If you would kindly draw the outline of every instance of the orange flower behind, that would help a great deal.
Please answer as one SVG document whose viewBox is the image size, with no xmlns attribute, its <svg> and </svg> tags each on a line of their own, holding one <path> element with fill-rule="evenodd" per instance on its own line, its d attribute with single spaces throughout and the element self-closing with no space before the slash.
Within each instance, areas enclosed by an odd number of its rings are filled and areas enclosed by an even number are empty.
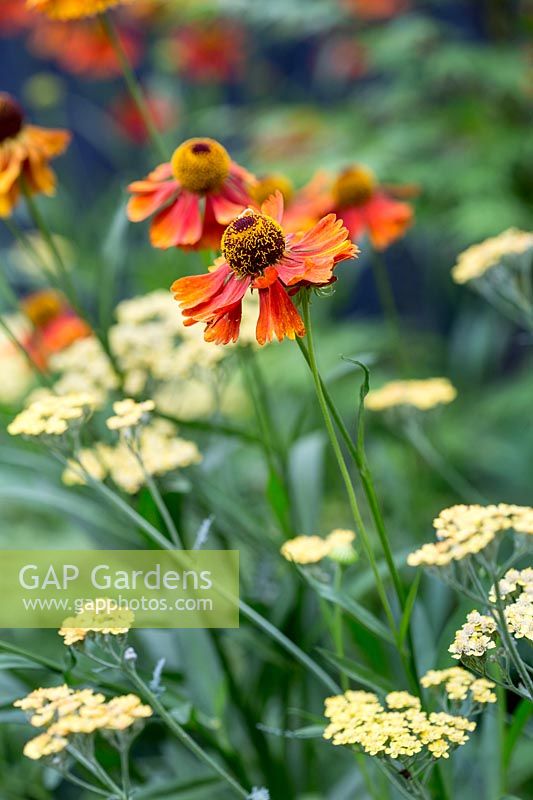
<svg viewBox="0 0 533 800">
<path fill-rule="evenodd" d="M 286 337 L 292 339 L 306 335 L 304 324 L 290 297 L 303 287 L 327 285 L 335 280 L 333 271 L 337 263 L 355 256 L 359 250 L 349 240 L 348 232 L 333 214 L 324 217 L 309 231 L 297 234 L 285 232 L 281 224 L 284 210 L 283 195 L 278 191 L 261 206 L 261 212 L 248 208 L 227 227 L 222 238 L 222 257 L 216 261 L 212 271 L 204 275 L 187 277 L 176 280 L 171 288 L 182 309 L 186 324 L 206 323 L 204 339 L 220 344 L 238 341 L 243 298 L 248 290 L 257 290 L 259 295 L 259 315 L 256 330 L 258 344 L 263 345 L 275 336 L 280 341 Z"/>
<path fill-rule="evenodd" d="M 109 8 L 119 5 L 127 4 L 133 0 L 26 0 L 26 4 L 29 9 L 33 9 L 45 14 L 52 19 L 65 20 L 78 19 L 97 15 L 104 12 Z"/>
<path fill-rule="evenodd" d="M 9 217 L 19 198 L 22 179 L 31 194 L 42 193 L 49 195 L 54 194 L 56 182 L 55 175 L 49 165 L 49 161 L 64 152 L 70 142 L 70 134 L 63 130 L 46 129 L 24 123 L 24 113 L 18 103 L 8 93 L 0 93 L 0 217 Z"/>
<path fill-rule="evenodd" d="M 58 292 L 54 290 L 41 290 L 26 296 L 21 302 L 21 310 L 30 321 L 32 325 L 32 329 L 23 343 L 24 347 L 31 355 L 33 359 L 41 368 L 45 368 L 51 355 L 64 349 L 77 340 L 91 335 L 92 331 L 89 325 L 76 314 L 69 306 L 65 298 Z"/>
<path fill-rule="evenodd" d="M 284 229 L 289 232 L 298 232 L 307 230 L 317 223 L 330 209 L 331 205 L 329 191 L 330 178 L 325 171 L 318 171 L 307 184 L 296 190 L 291 180 L 282 173 L 273 173 L 262 176 L 252 190 L 252 195 L 258 206 L 279 190 L 283 196 L 285 208 L 283 222 Z"/>
<path fill-rule="evenodd" d="M 357 240 L 367 233 L 374 247 L 378 250 L 384 250 L 397 239 L 403 236 L 413 219 L 413 209 L 409 204 L 396 200 L 383 186 L 379 186 L 372 171 L 360 164 L 345 169 L 337 178 L 332 189 L 332 210 L 341 218 L 348 229 L 353 240 Z"/>
<path fill-rule="evenodd" d="M 225 148 L 213 139 L 192 138 L 186 141 L 175 150 L 170 163 L 161 164 L 143 180 L 133 182 L 128 188 L 133 195 L 128 204 L 128 218 L 134 222 L 142 221 L 155 214 L 150 227 L 150 237 L 152 245 L 157 248 L 184 247 L 215 249 L 219 247 L 224 227 L 251 203 L 249 191 L 256 180 L 251 174 L 231 160 Z"/>
</svg>

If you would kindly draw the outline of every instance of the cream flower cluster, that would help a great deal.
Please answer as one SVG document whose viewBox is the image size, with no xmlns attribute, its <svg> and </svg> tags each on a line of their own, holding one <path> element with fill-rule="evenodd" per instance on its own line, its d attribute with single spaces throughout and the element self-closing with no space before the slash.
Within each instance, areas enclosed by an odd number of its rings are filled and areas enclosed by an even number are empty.
<svg viewBox="0 0 533 800">
<path fill-rule="evenodd" d="M 167 420 L 155 419 L 138 431 L 135 444 L 136 455 L 125 440 L 121 440 L 115 445 L 97 443 L 93 448 L 80 450 L 77 461 L 72 458 L 63 474 L 63 482 L 69 485 L 84 485 L 87 481 L 84 471 L 92 478 L 101 481 L 108 475 L 118 487 L 130 494 L 136 494 L 145 483 L 146 476 L 160 475 L 199 463 L 202 457 L 195 443 L 177 436 L 177 427 Z"/>
<path fill-rule="evenodd" d="M 113 405 L 114 416 L 110 417 L 106 420 L 107 427 L 111 430 L 121 430 L 133 428 L 142 422 L 147 420 L 149 413 L 155 409 L 155 404 L 153 400 L 149 400 L 138 402 L 130 398 L 128 398 L 115 402 Z"/>
<path fill-rule="evenodd" d="M 107 731 L 122 731 L 132 726 L 139 720 L 150 717 L 153 713 L 150 706 L 142 704 L 138 696 L 132 694 L 115 697 L 106 702 L 104 695 L 95 692 L 91 689 L 74 690 L 64 684 L 63 686 L 37 689 L 22 699 L 15 701 L 14 706 L 30 713 L 30 725 L 47 729 L 44 733 L 27 742 L 23 753 L 31 759 L 36 760 L 48 755 L 59 753 L 66 748 L 69 742 L 68 737 L 77 734 L 92 734 L 98 730 Z"/>
<path fill-rule="evenodd" d="M 496 643 L 493 636 L 497 633 L 497 626 L 495 620 L 490 616 L 480 614 L 476 609 L 468 614 L 466 623 L 456 632 L 454 640 L 448 649 L 454 659 L 459 659 L 465 656 L 478 658 L 484 656 L 488 650 L 496 648 Z"/>
<path fill-rule="evenodd" d="M 499 594 L 502 600 L 513 601 L 507 603 L 504 610 L 507 626 L 516 639 L 524 638 L 533 641 L 533 568 L 529 567 L 522 570 L 510 569 L 498 583 Z M 489 593 L 489 600 L 494 603 L 497 598 L 495 589 L 493 586 Z"/>
<path fill-rule="evenodd" d="M 493 682 L 484 678 L 477 678 L 470 672 L 460 667 L 451 667 L 443 670 L 429 670 L 421 679 L 421 685 L 425 688 L 439 687 L 444 683 L 444 689 L 449 700 L 454 701 L 465 701 L 469 695 L 475 703 L 484 704 L 497 702 L 497 695 L 492 691 L 496 686 Z"/>
<path fill-rule="evenodd" d="M 477 505 L 457 505 L 442 511 L 433 523 L 436 533 L 437 542 L 426 544 L 408 556 L 408 564 L 412 566 L 444 566 L 479 552 L 492 542 L 498 533 L 513 530 L 518 533 L 533 534 L 533 508 L 529 507 L 503 504 L 485 506 Z"/>
<path fill-rule="evenodd" d="M 370 391 L 365 399 L 365 406 L 369 409 L 375 411 L 381 411 L 400 406 L 411 406 L 421 410 L 429 410 L 439 405 L 451 403 L 457 397 L 457 391 L 447 378 L 432 378 L 423 380 L 401 380 L 389 382 L 379 389 Z"/>
<path fill-rule="evenodd" d="M 349 691 L 341 695 L 327 698 L 325 702 L 325 715 L 330 721 L 324 732 L 324 738 L 331 740 L 334 745 L 358 745 L 369 755 L 385 755 L 393 759 L 411 758 L 420 753 L 429 753 L 435 758 L 448 758 L 450 749 L 463 744 L 469 739 L 468 733 L 474 730 L 476 725 L 464 717 L 441 713 L 427 713 L 422 710 L 419 699 L 406 692 L 391 692 L 385 699 L 385 704 L 381 703 L 377 695 L 364 691 Z"/>
<path fill-rule="evenodd" d="M 115 600 L 107 599 L 105 611 L 95 611 L 96 604 L 92 601 L 86 605 L 81 612 L 74 617 L 65 618 L 59 633 L 63 638 L 66 647 L 83 641 L 92 633 L 117 636 L 127 634 L 134 620 L 134 614 L 128 609 L 120 608 Z"/>
<path fill-rule="evenodd" d="M 511 255 L 521 255 L 533 247 L 533 233 L 524 232 L 515 228 L 510 228 L 497 236 L 489 238 L 481 243 L 470 247 L 459 255 L 458 261 L 452 270 L 452 276 L 454 281 L 459 284 L 463 284 L 467 282 L 483 276 L 488 270 L 501 263 L 502 259 Z"/>
<path fill-rule="evenodd" d="M 343 553 L 348 555 L 345 550 L 349 549 L 353 551 L 352 544 L 355 539 L 355 534 L 352 530 L 335 529 L 325 538 L 316 535 L 308 536 L 299 536 L 285 542 L 282 546 L 280 552 L 286 560 L 303 565 L 317 563 L 327 557 L 337 557 L 342 560 Z"/>
<path fill-rule="evenodd" d="M 39 399 L 33 402 L 14 419 L 7 429 L 11 435 L 22 435 L 35 437 L 42 436 L 62 436 L 74 424 L 79 424 L 86 420 L 95 407 L 95 397 L 89 393 L 73 393 L 61 396 L 50 393 L 43 393 Z"/>
</svg>

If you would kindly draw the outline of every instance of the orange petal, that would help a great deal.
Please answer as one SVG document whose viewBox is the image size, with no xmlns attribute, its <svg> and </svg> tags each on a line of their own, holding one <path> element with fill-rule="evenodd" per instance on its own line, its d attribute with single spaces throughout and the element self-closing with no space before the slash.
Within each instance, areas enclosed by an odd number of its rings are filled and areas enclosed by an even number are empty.
<svg viewBox="0 0 533 800">
<path fill-rule="evenodd" d="M 263 345 L 271 340 L 274 333 L 280 342 L 286 337 L 293 339 L 297 336 L 305 336 L 305 326 L 298 312 L 280 282 L 276 281 L 268 288 L 259 290 L 260 311 L 256 329 L 256 337 L 259 344 Z"/>
</svg>

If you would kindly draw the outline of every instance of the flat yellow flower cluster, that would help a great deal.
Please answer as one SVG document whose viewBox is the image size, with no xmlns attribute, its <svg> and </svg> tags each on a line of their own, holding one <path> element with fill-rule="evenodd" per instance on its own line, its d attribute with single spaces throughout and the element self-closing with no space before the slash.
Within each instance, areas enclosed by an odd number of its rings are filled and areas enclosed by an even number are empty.
<svg viewBox="0 0 533 800">
<path fill-rule="evenodd" d="M 340 561 L 347 548 L 353 551 L 352 544 L 355 539 L 355 534 L 352 530 L 335 529 L 325 538 L 316 535 L 310 536 L 299 536 L 285 542 L 279 551 L 286 560 L 303 565 L 317 563 L 327 557 L 338 557 Z"/>
<path fill-rule="evenodd" d="M 74 690 L 63 684 L 64 686 L 37 689 L 22 699 L 15 701 L 14 706 L 32 714 L 30 720 L 31 726 L 47 728 L 45 732 L 27 743 L 24 749 L 24 754 L 34 760 L 60 752 L 66 748 L 69 742 L 68 737 L 77 734 L 92 734 L 98 730 L 121 731 L 130 727 L 139 720 L 150 717 L 153 713 L 150 706 L 141 704 L 140 698 L 133 694 L 115 697 L 106 702 L 104 695 L 95 692 L 91 689 Z"/>
<path fill-rule="evenodd" d="M 495 620 L 490 616 L 480 614 L 476 609 L 468 614 L 466 623 L 456 632 L 454 640 L 448 649 L 454 659 L 459 659 L 464 656 L 477 658 L 485 655 L 487 651 L 496 648 L 496 643 L 494 640 L 494 635 L 497 631 L 497 626 Z"/>
<path fill-rule="evenodd" d="M 492 542 L 498 533 L 513 530 L 518 533 L 533 534 L 533 507 L 500 504 L 487 506 L 475 505 L 457 505 L 442 511 L 433 523 L 438 542 L 426 544 L 408 556 L 407 561 L 410 566 L 444 566 L 479 552 Z"/>
<path fill-rule="evenodd" d="M 142 422 L 148 419 L 149 413 L 155 409 L 155 404 L 153 400 L 149 400 L 138 402 L 130 398 L 127 398 L 113 403 L 113 410 L 116 414 L 106 420 L 107 427 L 111 430 L 120 430 L 134 428 Z"/>
<path fill-rule="evenodd" d="M 105 611 L 95 612 L 95 603 L 90 604 L 74 617 L 70 617 L 65 619 L 61 628 L 58 633 L 63 637 L 65 646 L 69 646 L 85 640 L 90 633 L 117 636 L 127 634 L 134 620 L 134 613 L 127 609 L 120 608 L 115 600 L 107 599 Z"/>
<path fill-rule="evenodd" d="M 81 423 L 87 418 L 95 407 L 95 398 L 89 393 L 73 393 L 61 396 L 50 393 L 45 393 L 37 400 L 32 403 L 14 419 L 7 429 L 11 435 L 23 435 L 35 437 L 42 436 L 62 436 L 73 423 Z"/>
<path fill-rule="evenodd" d="M 533 641 L 533 568 L 529 567 L 522 570 L 512 569 L 508 570 L 503 578 L 499 581 L 498 586 L 500 596 L 503 600 L 512 599 L 505 607 L 504 612 L 508 628 L 515 638 L 520 639 L 524 638 Z M 497 596 L 493 586 L 489 593 L 489 601 L 496 602 Z"/>
<path fill-rule="evenodd" d="M 442 670 L 429 670 L 421 679 L 421 685 L 425 688 L 429 688 L 444 685 L 444 689 L 449 700 L 456 701 L 465 701 L 469 695 L 474 702 L 481 704 L 493 703 L 497 701 L 497 695 L 492 691 L 496 685 L 490 680 L 483 678 L 477 678 L 470 672 L 460 667 L 452 667 Z"/>
<path fill-rule="evenodd" d="M 198 463 L 203 459 L 195 443 L 177 436 L 177 427 L 169 421 L 157 419 L 140 429 L 135 443 L 138 459 L 127 443 L 121 440 L 115 446 L 99 442 L 94 447 L 81 450 L 78 455 L 79 463 L 71 459 L 62 477 L 66 485 L 83 485 L 88 481 L 79 466 L 93 479 L 100 481 L 109 476 L 115 484 L 129 494 L 136 494 L 146 481 L 146 476 L 162 475 L 177 469 L 184 468 Z"/>
<path fill-rule="evenodd" d="M 384 706 L 375 694 L 364 691 L 349 691 L 325 700 L 325 716 L 331 721 L 324 732 L 324 738 L 331 740 L 334 745 L 359 745 L 368 755 L 386 755 L 393 759 L 410 758 L 426 751 L 436 758 L 448 758 L 450 749 L 463 744 L 469 739 L 468 733 L 474 730 L 476 725 L 464 717 L 441 713 L 427 713 L 421 709 L 420 700 L 406 692 L 393 692 L 386 696 Z"/>
<path fill-rule="evenodd" d="M 375 411 L 381 411 L 400 406 L 411 406 L 421 410 L 429 410 L 441 404 L 451 403 L 457 397 L 457 391 L 447 378 L 432 378 L 423 380 L 401 380 L 389 382 L 379 389 L 370 391 L 365 399 L 365 406 L 369 409 Z"/>
<path fill-rule="evenodd" d="M 515 228 L 510 228 L 497 236 L 489 238 L 479 244 L 470 247 L 459 255 L 458 260 L 452 271 L 453 280 L 459 284 L 463 284 L 482 276 L 490 269 L 500 263 L 506 256 L 522 254 L 533 247 L 533 233 L 524 232 Z"/>
</svg>

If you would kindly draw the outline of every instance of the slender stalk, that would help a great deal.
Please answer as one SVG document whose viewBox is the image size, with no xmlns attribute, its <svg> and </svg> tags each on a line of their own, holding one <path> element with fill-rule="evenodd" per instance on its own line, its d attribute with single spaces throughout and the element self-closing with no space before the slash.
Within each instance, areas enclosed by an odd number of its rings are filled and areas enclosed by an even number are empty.
<svg viewBox="0 0 533 800">
<path fill-rule="evenodd" d="M 208 755 L 182 727 L 167 710 L 158 697 L 145 683 L 134 668 L 130 667 L 127 672 L 131 680 L 143 696 L 157 712 L 166 725 L 174 734 L 183 745 L 196 755 L 198 759 L 215 771 L 234 791 L 237 796 L 248 799 L 249 794 L 222 766 Z"/>
<path fill-rule="evenodd" d="M 109 14 L 104 13 L 100 15 L 100 20 L 103 30 L 111 45 L 119 62 L 126 85 L 134 103 L 143 121 L 154 148 L 162 160 L 167 162 L 168 158 L 167 148 L 154 122 L 143 92 L 138 82 L 126 53 L 122 45 L 119 35 Z"/>
<path fill-rule="evenodd" d="M 129 763 L 130 747 L 129 741 L 125 743 L 121 743 L 119 750 L 121 767 L 122 785 L 125 797 L 129 799 L 131 795 L 131 784 Z"/>
<path fill-rule="evenodd" d="M 130 800 L 120 788 L 97 762 L 86 757 L 82 752 L 72 745 L 67 745 L 67 750 L 84 768 L 98 779 L 102 785 L 107 786 L 116 797 L 120 800 Z"/>
<path fill-rule="evenodd" d="M 381 307 L 385 317 L 388 326 L 393 337 L 394 345 L 398 361 L 407 373 L 410 369 L 410 360 L 403 342 L 401 330 L 401 320 L 397 307 L 386 263 L 383 254 L 373 248 L 371 262 L 377 291 Z"/>
<path fill-rule="evenodd" d="M 345 653 L 344 649 L 343 632 L 343 614 L 341 606 L 336 604 L 333 611 L 332 633 L 336 654 L 340 659 L 344 658 Z M 340 592 L 342 587 L 342 566 L 339 564 L 335 564 L 334 588 L 336 592 Z M 341 672 L 340 680 L 343 691 L 346 691 L 349 687 L 349 681 L 347 675 L 343 672 Z"/>
<path fill-rule="evenodd" d="M 397 632 L 395 620 L 377 564 L 372 548 L 370 540 L 363 521 L 353 487 L 352 482 L 335 430 L 323 390 L 323 386 L 317 364 L 313 339 L 308 292 L 303 294 L 303 313 L 308 342 L 309 364 L 314 381 L 316 394 L 326 429 L 345 488 L 353 518 L 376 581 L 376 587 L 391 628 L 396 637 Z"/>
<path fill-rule="evenodd" d="M 183 549 L 183 543 L 173 519 L 160 492 L 156 482 L 147 471 L 139 448 L 132 444 L 128 447 L 137 461 L 142 471 L 145 483 L 156 506 L 159 511 L 174 545 L 178 549 Z"/>
<path fill-rule="evenodd" d="M 507 650 L 524 685 L 529 695 L 529 699 L 533 701 L 533 681 L 523 663 L 513 639 L 512 635 L 509 631 L 504 611 L 504 605 L 501 596 L 498 579 L 493 570 L 491 576 L 493 580 L 493 585 L 496 598 L 496 604 L 498 620 L 499 624 L 498 629 L 501 635 Z"/>
</svg>

